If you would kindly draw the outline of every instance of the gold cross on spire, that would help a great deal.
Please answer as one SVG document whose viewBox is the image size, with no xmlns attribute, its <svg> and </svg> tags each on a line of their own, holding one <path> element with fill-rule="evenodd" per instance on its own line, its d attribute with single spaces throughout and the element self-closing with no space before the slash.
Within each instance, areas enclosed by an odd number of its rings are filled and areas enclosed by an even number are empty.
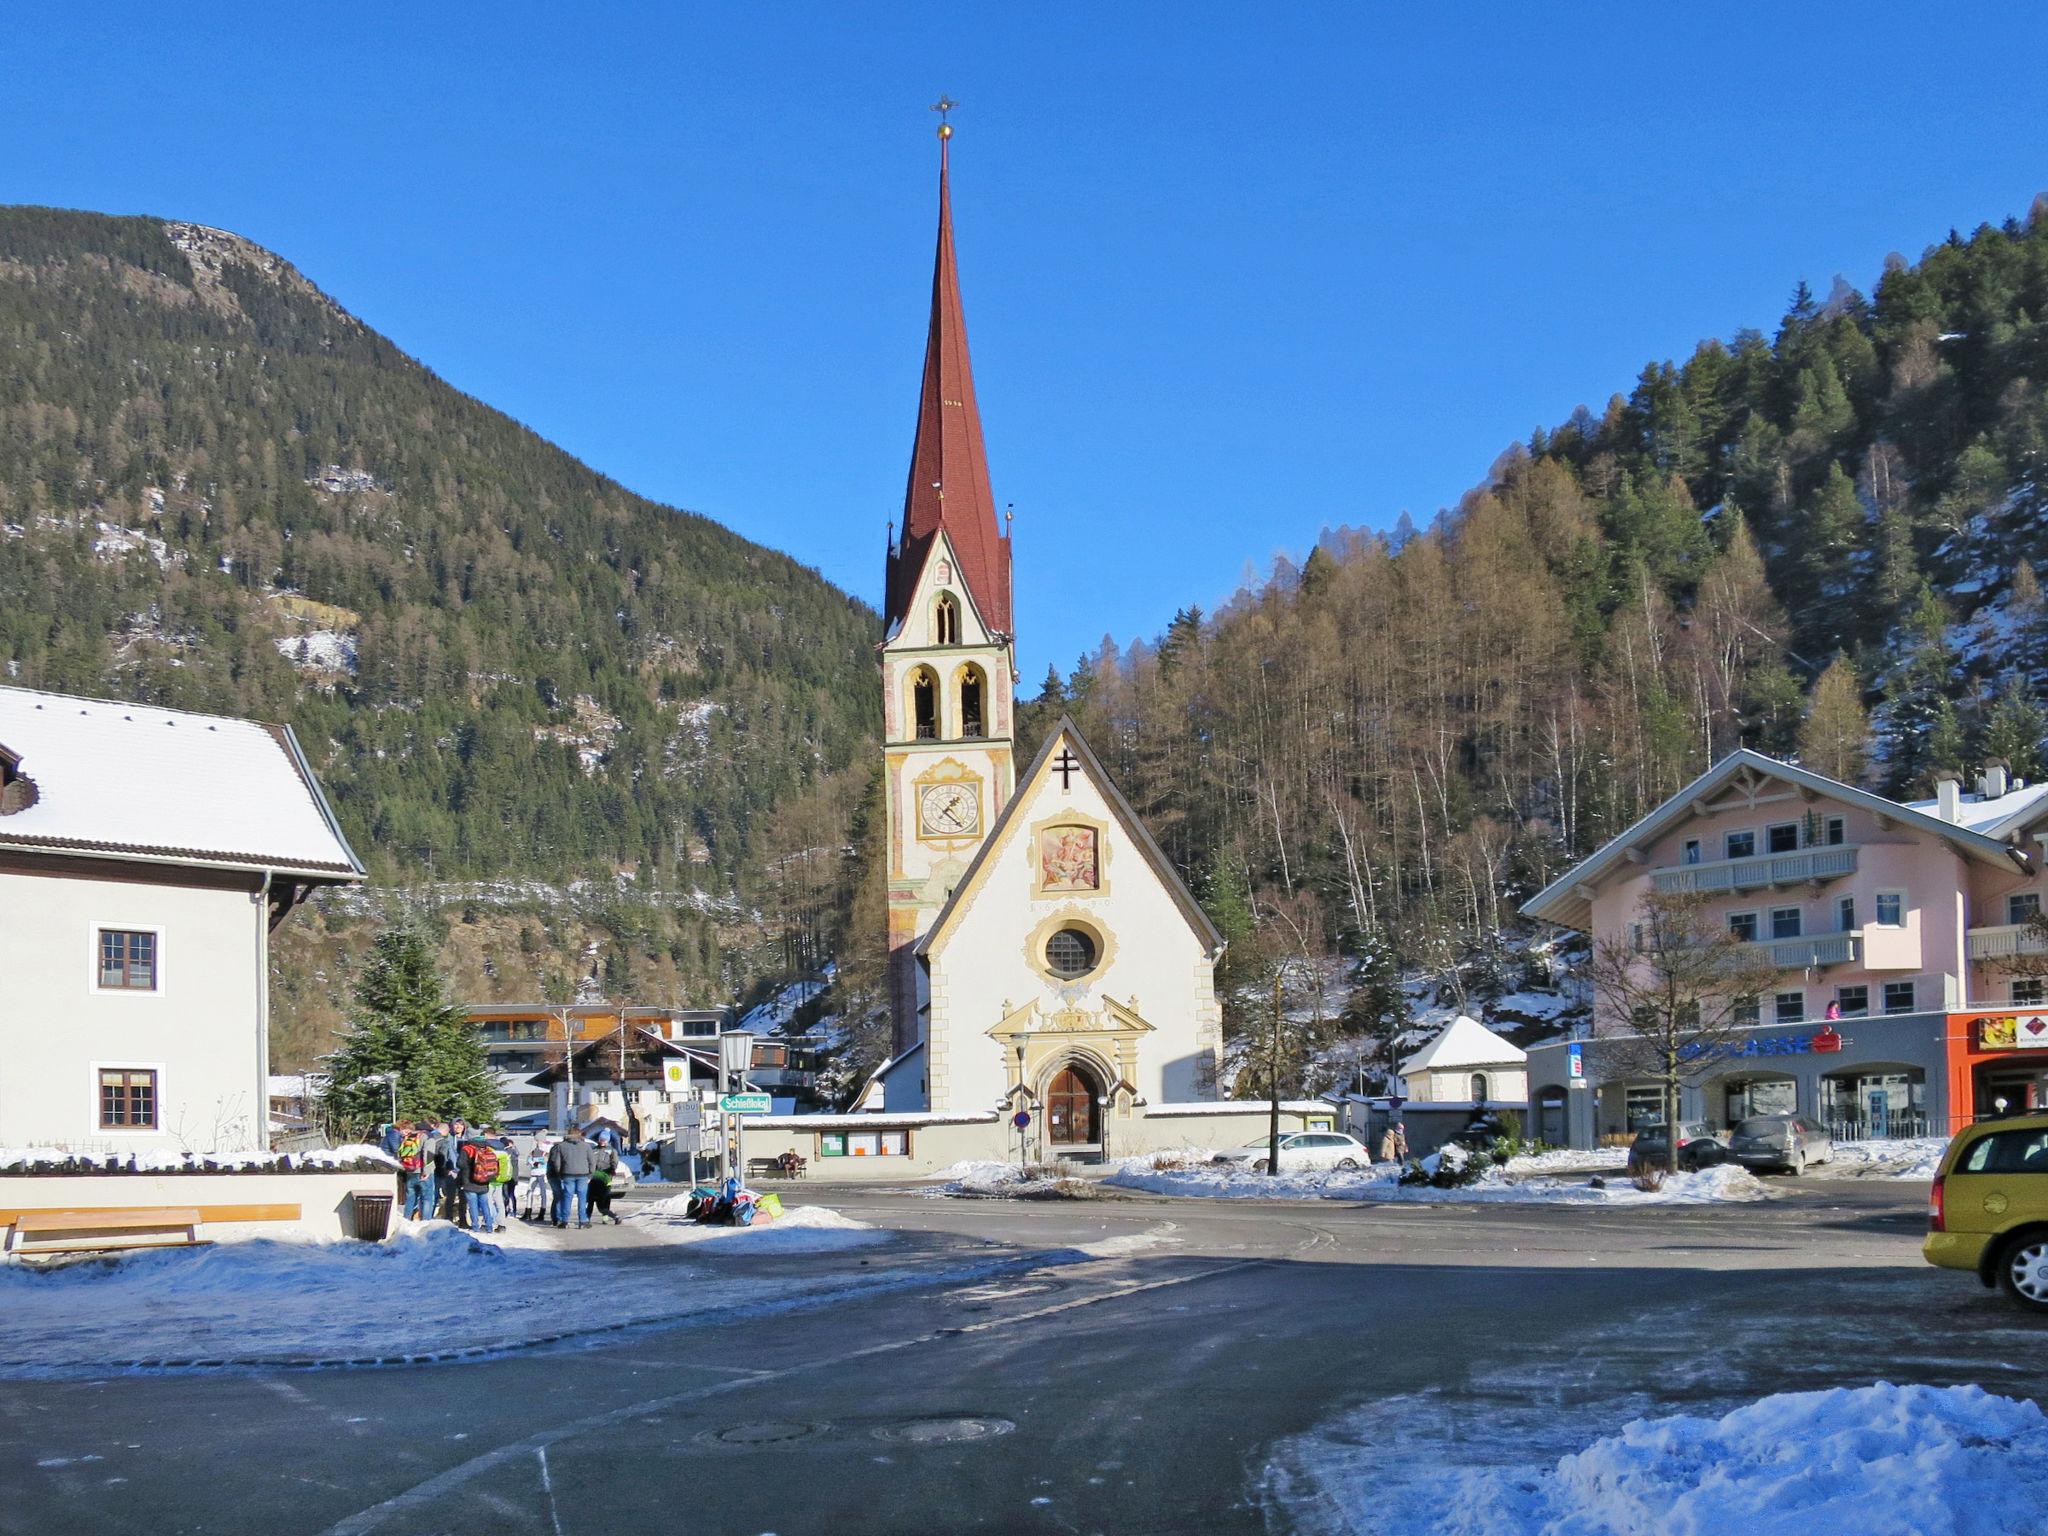
<svg viewBox="0 0 2048 1536">
<path fill-rule="evenodd" d="M 930 108 L 941 115 L 941 124 L 937 131 L 938 136 L 942 141 L 950 138 L 953 131 L 948 120 L 950 112 L 958 107 L 957 102 L 942 94 L 941 98 Z"/>
</svg>

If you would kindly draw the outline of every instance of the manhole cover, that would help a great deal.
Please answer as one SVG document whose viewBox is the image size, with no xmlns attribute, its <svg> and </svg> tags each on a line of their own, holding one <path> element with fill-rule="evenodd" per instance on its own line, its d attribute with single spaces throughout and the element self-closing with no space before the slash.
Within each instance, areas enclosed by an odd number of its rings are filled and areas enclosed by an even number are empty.
<svg viewBox="0 0 2048 1536">
<path fill-rule="evenodd" d="M 742 1424 L 708 1432 L 698 1438 L 708 1443 L 736 1447 L 743 1447 L 785 1444 L 810 1437 L 822 1431 L 823 1425 L 798 1421 L 764 1421 Z"/>
<path fill-rule="evenodd" d="M 957 1416 L 920 1418 L 879 1426 L 873 1432 L 878 1439 L 914 1445 L 931 1445 L 990 1439 L 1009 1433 L 1016 1427 L 1012 1421 L 996 1417 Z"/>
</svg>

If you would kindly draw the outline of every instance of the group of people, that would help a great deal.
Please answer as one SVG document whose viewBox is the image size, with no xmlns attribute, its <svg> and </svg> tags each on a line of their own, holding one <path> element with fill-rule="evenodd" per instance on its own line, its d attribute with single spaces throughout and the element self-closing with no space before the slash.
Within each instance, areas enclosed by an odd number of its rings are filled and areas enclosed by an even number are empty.
<svg viewBox="0 0 2048 1536">
<path fill-rule="evenodd" d="M 399 1120 L 384 1128 L 378 1145 L 399 1164 L 404 1218 L 415 1221 L 446 1219 L 477 1233 L 503 1233 L 510 1214 L 531 1222 L 550 1221 L 555 1228 L 590 1228 L 594 1216 L 620 1224 L 612 1208 L 612 1182 L 620 1167 L 620 1149 L 614 1132 L 606 1126 L 587 1138 L 580 1126 L 571 1126 L 560 1139 L 544 1132 L 522 1153 L 500 1127 L 469 1124 L 460 1117 L 446 1121 Z"/>
</svg>

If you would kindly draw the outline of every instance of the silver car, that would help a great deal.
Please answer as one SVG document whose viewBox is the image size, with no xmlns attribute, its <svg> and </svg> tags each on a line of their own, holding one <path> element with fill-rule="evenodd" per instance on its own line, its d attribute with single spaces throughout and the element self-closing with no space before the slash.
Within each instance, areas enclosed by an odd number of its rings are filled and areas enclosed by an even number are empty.
<svg viewBox="0 0 2048 1536">
<path fill-rule="evenodd" d="M 1748 1168 L 1780 1169 L 1795 1175 L 1812 1165 L 1833 1161 L 1835 1153 L 1831 1133 L 1814 1121 L 1801 1115 L 1772 1115 L 1747 1118 L 1737 1125 L 1727 1145 L 1731 1159 Z"/>
</svg>

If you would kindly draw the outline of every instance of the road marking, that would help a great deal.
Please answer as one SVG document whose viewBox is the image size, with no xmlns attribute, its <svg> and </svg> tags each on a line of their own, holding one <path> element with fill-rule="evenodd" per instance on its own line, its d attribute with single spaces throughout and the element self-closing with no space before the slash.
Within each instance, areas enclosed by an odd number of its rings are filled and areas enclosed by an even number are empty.
<svg viewBox="0 0 2048 1536">
<path fill-rule="evenodd" d="M 553 1536 L 564 1536 L 555 1500 L 545 1445 L 536 1447 L 542 1490 L 546 1497 L 547 1511 Z"/>
<path fill-rule="evenodd" d="M 1107 1290 L 1092 1296 L 1075 1298 L 1051 1306 L 962 1327 L 951 1327 L 870 1345 L 828 1357 L 647 1400 L 564 1423 L 477 1456 L 334 1524 L 321 1536 L 366 1536 L 394 1517 L 415 1509 L 455 1490 L 479 1474 L 534 1452 L 544 1457 L 546 1448 L 587 1433 L 757 1384 L 791 1378 L 822 1370 L 837 1370 L 869 1358 L 968 1334 L 1019 1324 L 1101 1302 L 1192 1283 L 1272 1262 L 1253 1258 L 1186 1274 Z"/>
</svg>

